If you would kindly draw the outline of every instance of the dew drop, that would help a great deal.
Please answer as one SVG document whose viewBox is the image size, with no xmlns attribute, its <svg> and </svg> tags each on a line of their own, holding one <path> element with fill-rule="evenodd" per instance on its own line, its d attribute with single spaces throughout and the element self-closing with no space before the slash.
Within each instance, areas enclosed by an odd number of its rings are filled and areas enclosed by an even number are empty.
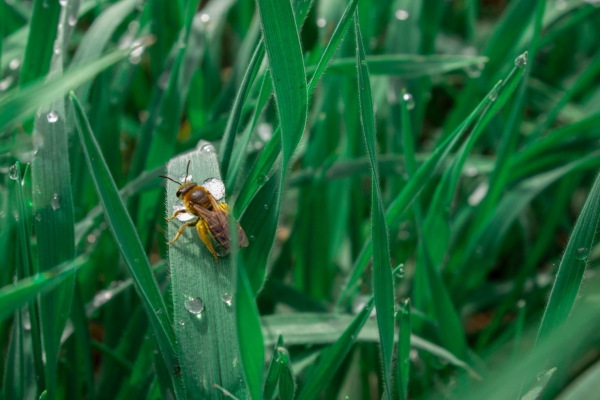
<svg viewBox="0 0 600 400">
<path fill-rule="evenodd" d="M 179 213 L 176 218 L 180 221 L 185 222 L 190 220 L 194 218 L 194 215 L 186 212 L 182 212 L 184 213 Z M 178 203 L 173 205 L 173 213 L 179 210 L 186 210 L 184 205 L 182 204 L 184 203 Z"/>
<path fill-rule="evenodd" d="M 13 180 L 17 180 L 18 178 L 18 173 L 16 164 L 14 164 L 10 166 L 9 171 L 9 178 Z"/>
<path fill-rule="evenodd" d="M 268 177 L 265 175 L 259 175 L 256 179 L 256 183 L 260 186 L 262 186 L 268 181 Z"/>
<path fill-rule="evenodd" d="M 72 27 L 76 25 L 77 21 L 77 16 L 70 16 L 67 21 L 68 25 Z"/>
<path fill-rule="evenodd" d="M 197 315 L 201 314 L 204 310 L 204 305 L 203 300 L 197 297 L 188 297 L 184 302 L 184 307 L 192 314 Z"/>
<path fill-rule="evenodd" d="M 0 81 L 0 91 L 5 91 L 9 88 L 10 88 L 14 80 L 13 76 L 9 75 L 4 79 Z"/>
<path fill-rule="evenodd" d="M 11 60 L 8 65 L 11 70 L 16 70 L 20 67 L 21 63 L 20 59 L 16 58 L 15 58 Z"/>
<path fill-rule="evenodd" d="M 161 310 L 160 308 L 155 311 L 155 312 L 157 315 L 161 315 L 163 313 L 162 308 Z"/>
<path fill-rule="evenodd" d="M 47 115 L 47 121 L 50 123 L 54 123 L 58 121 L 59 117 L 57 112 L 53 110 L 51 110 Z"/>
<path fill-rule="evenodd" d="M 489 96 L 489 100 L 493 102 L 497 100 L 498 98 L 499 92 L 499 88 L 497 87 L 490 92 Z"/>
<path fill-rule="evenodd" d="M 210 15 L 205 13 L 203 13 L 200 17 L 201 21 L 204 22 L 208 22 L 210 19 Z"/>
<path fill-rule="evenodd" d="M 250 238 L 249 239 L 253 241 L 255 240 L 255 236 L 254 235 L 250 235 Z"/>
<path fill-rule="evenodd" d="M 67 0 L 59 0 L 59 5 L 60 3 L 61 7 L 63 7 L 67 5 Z"/>
<path fill-rule="evenodd" d="M 264 204 L 264 209 L 266 210 L 270 209 L 269 208 L 268 204 Z"/>
<path fill-rule="evenodd" d="M 232 295 L 233 294 L 225 292 L 222 297 L 222 301 L 228 306 L 231 306 L 232 304 Z"/>
<path fill-rule="evenodd" d="M 327 22 L 325 18 L 318 18 L 316 22 L 317 26 L 321 28 L 324 28 L 327 24 Z"/>
<path fill-rule="evenodd" d="M 131 47 L 133 47 L 133 49 L 130 54 L 129 59 L 130 63 L 135 64 L 139 64 L 142 55 L 144 50 L 144 47 L 140 45 L 140 41 L 136 41 L 132 43 Z"/>
<path fill-rule="evenodd" d="M 408 11 L 403 9 L 398 9 L 397 11 L 396 9 L 395 15 L 396 19 L 403 21 L 408 19 L 410 15 Z"/>
<path fill-rule="evenodd" d="M 217 201 L 223 200 L 226 194 L 225 191 L 225 186 L 222 180 L 214 177 L 206 179 L 203 183 L 202 186 L 208 190 Z"/>
<path fill-rule="evenodd" d="M 182 320 L 180 320 L 179 323 L 180 326 L 184 326 L 185 324 L 186 323 Z"/>
<path fill-rule="evenodd" d="M 515 60 L 515 66 L 518 67 L 524 67 L 527 63 L 528 57 L 528 53 L 526 52 L 517 57 Z"/>
<path fill-rule="evenodd" d="M 88 243 L 92 244 L 96 242 L 97 239 L 95 235 L 93 234 L 89 234 L 91 235 L 88 235 L 86 239 Z"/>
<path fill-rule="evenodd" d="M 408 93 L 404 93 L 403 95 L 403 99 L 406 103 L 407 109 L 410 110 L 414 109 L 415 107 L 415 102 L 413 97 L 412 94 Z"/>
<path fill-rule="evenodd" d="M 55 193 L 52 198 L 50 203 L 53 210 L 56 211 L 59 207 L 60 209 L 60 199 L 58 195 L 58 194 Z"/>
<path fill-rule="evenodd" d="M 42 220 L 42 216 L 41 214 L 37 214 L 35 217 L 35 218 L 37 221 L 41 221 Z"/>
<path fill-rule="evenodd" d="M 405 270 L 404 266 L 401 266 L 398 270 L 396 275 L 397 275 L 398 278 L 403 278 L 405 274 Z"/>
<path fill-rule="evenodd" d="M 485 66 L 484 64 L 480 63 L 476 64 L 473 64 L 466 67 L 464 69 L 465 72 L 469 78 L 477 78 L 481 76 L 481 73 Z"/>
<path fill-rule="evenodd" d="M 208 153 L 208 154 L 212 153 L 216 153 L 216 151 L 214 147 L 210 142 L 203 140 L 201 140 L 198 144 L 197 146 L 203 154 L 204 153 Z"/>
<path fill-rule="evenodd" d="M 587 260 L 589 251 L 589 249 L 585 247 L 584 247 L 577 249 L 575 256 L 576 259 L 579 260 L 583 261 Z"/>
</svg>

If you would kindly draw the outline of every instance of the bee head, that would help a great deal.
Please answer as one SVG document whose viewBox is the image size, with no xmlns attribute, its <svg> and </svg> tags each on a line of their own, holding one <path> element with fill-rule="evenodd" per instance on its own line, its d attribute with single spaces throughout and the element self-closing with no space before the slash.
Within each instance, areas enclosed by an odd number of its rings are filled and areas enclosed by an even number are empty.
<svg viewBox="0 0 600 400">
<path fill-rule="evenodd" d="M 176 196 L 179 198 L 183 198 L 183 196 L 195 187 L 197 186 L 197 183 L 193 182 L 189 182 L 184 184 L 179 187 L 176 193 Z"/>
</svg>

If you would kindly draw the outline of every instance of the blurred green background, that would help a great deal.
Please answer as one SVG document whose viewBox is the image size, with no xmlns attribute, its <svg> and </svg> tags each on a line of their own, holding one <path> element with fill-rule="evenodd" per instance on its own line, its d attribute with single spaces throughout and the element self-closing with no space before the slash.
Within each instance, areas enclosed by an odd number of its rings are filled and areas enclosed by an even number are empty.
<svg viewBox="0 0 600 400">
<path fill-rule="evenodd" d="M 0 399 L 226 399 L 600 399 L 596 388 L 600 375 L 600 322 L 595 231 L 600 210 L 600 39 L 600 1 L 588 0 L 120 0 L 0 0 L 0 355 Z M 231 215 L 245 231 L 250 245 L 242 250 L 234 238 L 231 251 L 215 261 L 191 227 L 174 246 L 166 246 L 183 222 L 163 220 L 183 205 L 175 196 L 177 185 L 157 175 L 184 181 L 189 160 L 192 180 L 222 179 Z"/>
</svg>

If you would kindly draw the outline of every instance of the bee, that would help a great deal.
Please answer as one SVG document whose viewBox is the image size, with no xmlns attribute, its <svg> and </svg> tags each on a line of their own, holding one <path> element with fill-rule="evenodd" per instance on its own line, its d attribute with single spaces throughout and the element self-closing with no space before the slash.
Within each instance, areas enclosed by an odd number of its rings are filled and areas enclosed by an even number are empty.
<svg viewBox="0 0 600 400">
<path fill-rule="evenodd" d="M 197 217 L 197 219 L 186 223 L 180 227 L 175 237 L 167 244 L 170 245 L 177 241 L 186 228 L 195 226 L 199 237 L 214 257 L 216 263 L 218 263 L 217 253 L 214 248 L 210 237 L 214 238 L 217 244 L 227 251 L 230 250 L 231 233 L 229 225 L 229 209 L 227 204 L 223 202 L 219 203 L 210 191 L 195 182 L 186 182 L 189 170 L 190 161 L 188 161 L 185 181 L 181 183 L 169 177 L 160 175 L 160 177 L 170 180 L 179 185 L 176 196 L 183 201 L 185 209 L 176 210 L 170 218 L 166 218 L 167 221 L 171 221 L 179 215 L 186 212 Z M 249 243 L 245 233 L 241 226 L 236 222 L 237 226 L 238 242 L 240 247 L 246 247 Z"/>
</svg>

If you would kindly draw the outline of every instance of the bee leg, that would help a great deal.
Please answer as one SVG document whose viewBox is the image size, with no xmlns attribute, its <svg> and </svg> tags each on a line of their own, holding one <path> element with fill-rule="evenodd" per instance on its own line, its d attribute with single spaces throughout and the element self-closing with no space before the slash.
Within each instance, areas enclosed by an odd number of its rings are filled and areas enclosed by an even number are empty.
<svg viewBox="0 0 600 400">
<path fill-rule="evenodd" d="M 176 218 L 179 214 L 187 212 L 185 209 L 178 209 L 180 210 L 176 210 L 170 218 L 165 218 L 166 221 L 170 221 Z"/>
<path fill-rule="evenodd" d="M 227 213 L 229 213 L 229 208 L 227 203 L 220 203 L 218 204 L 219 208 L 220 208 Z"/>
<path fill-rule="evenodd" d="M 218 258 L 216 252 L 213 247 L 209 237 L 209 232 L 210 232 L 206 223 L 204 220 L 200 220 L 196 225 L 196 228 L 199 236 L 202 242 L 205 244 L 209 251 L 213 254 L 215 261 L 215 263 L 218 263 Z"/>
<path fill-rule="evenodd" d="M 176 240 L 177 241 L 185 229 L 188 227 L 194 226 L 196 223 L 196 221 L 192 221 L 183 225 L 179 228 L 178 232 L 173 240 L 167 243 L 169 245 L 173 244 Z"/>
</svg>

